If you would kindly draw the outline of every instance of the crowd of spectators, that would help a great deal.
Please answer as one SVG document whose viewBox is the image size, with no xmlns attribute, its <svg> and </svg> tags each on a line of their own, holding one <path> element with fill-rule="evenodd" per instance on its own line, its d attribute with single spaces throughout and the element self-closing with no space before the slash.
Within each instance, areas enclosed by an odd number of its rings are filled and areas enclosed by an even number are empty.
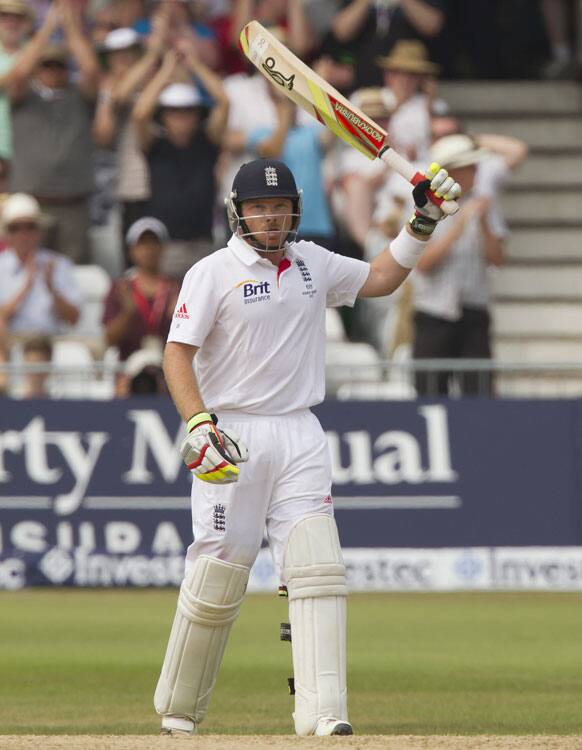
<svg viewBox="0 0 582 750">
<path fill-rule="evenodd" d="M 505 48 L 504 27 L 523 10 L 520 0 L 237 0 L 0 0 L 0 191 L 4 195 L 0 260 L 0 363 L 8 360 L 13 346 L 20 343 L 25 361 L 50 361 L 53 342 L 79 320 L 82 302 L 73 271 L 76 264 L 100 264 L 112 278 L 103 313 L 103 346 L 115 347 L 132 374 L 140 362 L 155 371 L 183 274 L 195 262 L 224 243 L 228 229 L 222 201 L 240 164 L 258 156 L 281 158 L 290 165 L 305 196 L 301 236 L 342 253 L 369 259 L 399 230 L 411 202 L 405 181 L 346 147 L 279 94 L 247 64 L 237 47 L 239 30 L 254 17 L 269 27 L 298 55 L 381 124 L 389 127 L 395 148 L 423 167 L 433 158 L 459 173 L 471 197 L 458 222 L 448 222 L 414 276 L 410 293 L 417 331 L 413 346 L 418 356 L 451 356 L 471 308 L 487 309 L 483 265 L 501 263 L 504 226 L 496 195 L 510 171 L 525 157 L 525 146 L 516 139 L 466 135 L 438 93 L 438 77 L 559 77 L 576 75 L 575 35 L 577 3 L 564 0 L 529 1 L 528 31 L 513 35 L 511 54 Z M 370 342 L 383 357 L 389 353 L 388 323 L 394 301 L 379 300 L 363 305 L 356 315 L 343 315 L 348 337 Z M 434 319 L 457 324 L 453 333 L 441 325 L 442 352 L 426 349 Z M 47 389 L 40 375 L 25 384 L 24 395 L 39 396 Z M 473 296 L 450 280 L 470 278 L 480 291 Z M 157 389 L 157 377 L 135 382 L 138 393 Z M 118 395 L 132 391 L 131 381 L 118 378 Z M 488 356 L 483 332 L 478 356 Z M 6 390 L 6 373 L 0 375 L 0 391 Z"/>
</svg>

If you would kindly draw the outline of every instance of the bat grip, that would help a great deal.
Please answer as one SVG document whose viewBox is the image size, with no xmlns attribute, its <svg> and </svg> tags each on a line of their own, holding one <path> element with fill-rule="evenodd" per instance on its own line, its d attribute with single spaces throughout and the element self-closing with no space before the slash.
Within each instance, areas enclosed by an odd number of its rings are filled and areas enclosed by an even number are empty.
<svg viewBox="0 0 582 750">
<path fill-rule="evenodd" d="M 411 163 L 389 147 L 379 154 L 379 158 L 413 185 L 427 179 L 425 175 L 417 171 Z M 440 207 L 444 214 L 449 215 L 456 213 L 459 208 L 457 201 L 446 201 L 442 198 L 437 197 L 433 191 L 427 190 L 427 196 L 431 202 Z"/>
</svg>

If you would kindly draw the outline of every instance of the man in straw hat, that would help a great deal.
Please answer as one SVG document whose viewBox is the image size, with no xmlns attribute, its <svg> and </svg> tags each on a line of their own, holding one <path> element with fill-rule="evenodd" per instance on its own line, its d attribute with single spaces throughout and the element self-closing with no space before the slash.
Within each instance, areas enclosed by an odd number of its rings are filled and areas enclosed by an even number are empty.
<svg viewBox="0 0 582 750">
<path fill-rule="evenodd" d="M 72 274 L 72 265 L 68 259 L 41 246 L 40 242 L 41 212 L 39 204 L 32 196 L 22 193 L 10 195 L 2 206 L 1 222 L 9 246 L 0 255 L 0 361 L 6 361 L 14 338 L 26 339 L 32 335 L 44 334 L 50 336 L 67 332 L 67 327 L 76 323 L 80 315 L 81 299 Z M 0 392 L 6 387 L 6 382 L 0 379 Z"/>
<path fill-rule="evenodd" d="M 400 40 L 395 46 L 389 55 L 377 58 L 377 62 L 383 73 L 384 85 L 392 91 L 396 101 L 396 111 L 391 121 L 390 134 L 395 147 L 404 152 L 412 161 L 426 161 L 431 140 L 431 118 L 436 79 L 441 67 L 429 60 L 427 49 L 422 42 L 415 40 Z"/>
<path fill-rule="evenodd" d="M 527 152 L 526 144 L 499 136 L 485 135 L 474 138 L 465 134 L 454 134 L 443 137 L 434 143 L 430 151 L 430 160 L 439 160 L 463 189 L 462 210 L 444 227 L 437 226 L 412 277 L 414 292 L 414 328 L 413 355 L 414 359 L 450 358 L 491 359 L 489 300 L 489 268 L 502 265 L 504 257 L 504 243 L 507 227 L 495 199 L 497 191 L 511 169 L 523 160 Z M 441 372 L 434 374 L 418 373 L 415 386 L 419 395 L 446 395 L 453 384 L 451 373 Z M 490 373 L 462 373 L 455 387 L 466 395 L 489 395 L 493 389 Z"/>
<path fill-rule="evenodd" d="M 445 0 L 393 0 L 382 2 L 373 2 L 369 0 L 304 0 L 307 18 L 317 37 L 324 40 L 325 45 L 337 44 L 353 55 L 356 71 L 356 87 L 380 85 L 381 77 L 375 65 L 375 58 L 390 51 L 399 40 L 420 39 L 427 42 L 439 34 L 445 22 Z"/>
</svg>

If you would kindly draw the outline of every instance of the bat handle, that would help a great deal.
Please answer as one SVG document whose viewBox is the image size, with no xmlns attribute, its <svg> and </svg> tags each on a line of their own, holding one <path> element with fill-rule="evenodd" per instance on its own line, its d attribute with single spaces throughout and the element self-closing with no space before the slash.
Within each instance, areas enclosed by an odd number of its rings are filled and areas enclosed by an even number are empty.
<svg viewBox="0 0 582 750">
<path fill-rule="evenodd" d="M 392 148 L 387 147 L 379 154 L 379 158 L 413 185 L 427 179 L 425 175 L 417 171 L 411 163 L 396 152 Z M 439 206 L 446 215 L 450 215 L 456 213 L 459 208 L 457 201 L 446 201 L 442 198 L 437 197 L 434 192 L 429 190 L 426 195 L 435 205 Z"/>
</svg>

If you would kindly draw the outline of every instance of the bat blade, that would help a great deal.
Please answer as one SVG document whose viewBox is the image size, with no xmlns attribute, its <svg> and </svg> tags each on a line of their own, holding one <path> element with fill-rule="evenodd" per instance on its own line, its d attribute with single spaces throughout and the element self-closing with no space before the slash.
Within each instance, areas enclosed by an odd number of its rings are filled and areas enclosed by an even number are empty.
<svg viewBox="0 0 582 750">
<path fill-rule="evenodd" d="M 379 158 L 414 185 L 426 179 L 425 175 L 417 171 L 409 162 L 390 147 L 388 134 L 375 122 L 354 106 L 333 87 L 298 58 L 257 21 L 251 21 L 241 30 L 240 43 L 243 53 L 267 79 L 306 112 L 330 129 L 333 133 L 371 159 Z M 427 196 L 447 214 L 455 213 L 458 209 L 456 201 L 446 201 L 427 190 Z"/>
<path fill-rule="evenodd" d="M 244 53 L 262 74 L 299 106 L 327 127 L 336 135 L 357 149 L 370 159 L 375 159 L 388 144 L 387 133 L 300 60 L 257 21 L 252 21 L 243 28 L 240 37 L 240 42 Z"/>
</svg>

